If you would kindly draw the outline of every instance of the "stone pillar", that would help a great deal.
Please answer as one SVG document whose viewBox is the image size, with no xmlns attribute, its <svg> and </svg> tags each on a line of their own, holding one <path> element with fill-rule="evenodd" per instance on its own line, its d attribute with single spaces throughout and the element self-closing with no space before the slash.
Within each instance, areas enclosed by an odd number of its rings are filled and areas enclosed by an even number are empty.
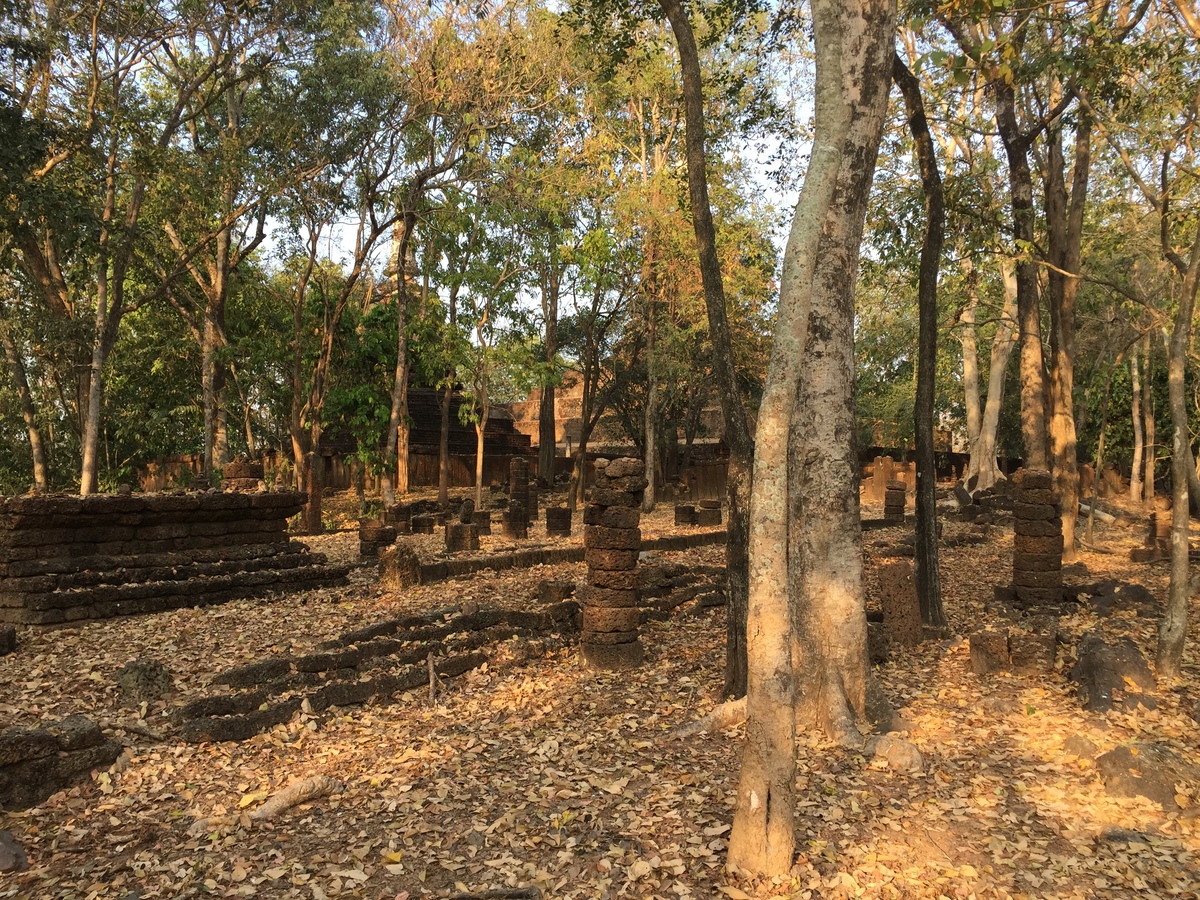
<svg viewBox="0 0 1200 900">
<path fill-rule="evenodd" d="M 397 536 L 397 528 L 384 524 L 376 519 L 361 519 L 359 525 L 359 550 L 360 558 L 365 559 L 377 558 L 380 550 L 394 542 Z"/>
<path fill-rule="evenodd" d="M 905 513 L 907 487 L 905 481 L 892 479 L 886 482 L 886 491 L 884 497 L 884 518 L 903 520 Z"/>
<path fill-rule="evenodd" d="M 584 610 L 581 647 L 585 660 L 596 669 L 615 670 L 639 666 L 644 658 L 638 632 L 640 617 L 637 562 L 640 550 L 640 507 L 646 483 L 643 461 L 624 458 L 611 461 L 597 460 L 591 499 L 584 512 L 585 560 L 588 566 L 588 583 L 579 595 Z"/>
<path fill-rule="evenodd" d="M 528 530 L 528 520 L 523 504 L 516 500 L 510 500 L 508 507 L 503 516 L 503 535 L 507 538 L 514 540 L 523 540 L 527 538 Z"/>
<path fill-rule="evenodd" d="M 548 535 L 567 537 L 571 535 L 572 517 L 572 511 L 567 507 L 555 507 L 547 506 L 545 510 L 546 520 L 546 527 Z"/>
<path fill-rule="evenodd" d="M 1059 604 L 1062 600 L 1062 561 L 1063 541 L 1060 508 L 1050 472 L 1022 469 L 1013 476 L 1017 489 L 1014 511 L 1013 585 L 1020 605 L 1025 608 Z"/>
<path fill-rule="evenodd" d="M 472 521 L 480 535 L 491 535 L 491 512 L 486 510 L 475 510 L 472 517 Z"/>
<path fill-rule="evenodd" d="M 519 503 L 528 520 L 529 500 L 529 470 L 528 461 L 523 457 L 517 456 L 510 459 L 509 472 L 509 493 L 510 509 L 513 502 Z"/>
<path fill-rule="evenodd" d="M 526 507 L 527 522 L 532 525 L 538 519 L 538 509 L 539 489 L 535 480 L 527 485 L 527 493 L 528 503 Z"/>
</svg>

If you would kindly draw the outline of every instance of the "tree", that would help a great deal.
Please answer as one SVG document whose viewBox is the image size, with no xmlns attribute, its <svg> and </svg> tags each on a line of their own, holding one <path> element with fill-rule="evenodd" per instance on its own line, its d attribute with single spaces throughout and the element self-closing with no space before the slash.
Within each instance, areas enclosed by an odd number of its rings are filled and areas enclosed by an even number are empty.
<svg viewBox="0 0 1200 900">
<path fill-rule="evenodd" d="M 867 681 L 854 430 L 852 329 L 854 280 L 866 204 L 886 108 L 895 10 L 890 2 L 832 4 L 819 0 L 812 7 L 817 64 L 814 145 L 785 255 L 775 339 L 757 430 L 751 514 L 748 650 L 747 733 L 728 860 L 738 868 L 765 875 L 783 874 L 791 867 L 794 842 L 794 738 L 797 719 L 849 742 L 856 739 L 852 715 L 865 713 Z"/>
<path fill-rule="evenodd" d="M 914 408 L 916 443 L 916 475 L 917 479 L 915 557 L 916 584 L 923 623 L 941 628 L 946 626 L 946 616 L 942 607 L 937 542 L 936 479 L 933 434 L 938 319 L 937 288 L 945 218 L 941 176 L 938 167 L 933 139 L 927 124 L 919 83 L 896 52 L 893 56 L 892 75 L 904 98 L 910 128 L 917 150 L 925 199 L 926 225 L 921 251 L 918 289 L 920 326 L 917 396 Z"/>
</svg>

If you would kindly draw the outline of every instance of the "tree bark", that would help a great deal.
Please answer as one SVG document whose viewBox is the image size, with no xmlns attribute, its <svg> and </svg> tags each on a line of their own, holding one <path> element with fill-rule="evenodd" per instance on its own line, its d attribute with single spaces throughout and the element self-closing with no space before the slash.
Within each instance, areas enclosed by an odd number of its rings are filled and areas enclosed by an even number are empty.
<svg viewBox="0 0 1200 900">
<path fill-rule="evenodd" d="M 538 475 L 547 487 L 553 489 L 557 439 L 555 412 L 555 378 L 558 351 L 557 326 L 560 283 L 560 273 L 553 260 L 547 263 L 542 279 L 541 294 L 544 324 L 544 340 L 547 368 L 547 379 L 543 385 L 539 411 L 539 442 Z"/>
<path fill-rule="evenodd" d="M 1005 300 L 993 337 L 989 357 L 988 389 L 976 439 L 970 444 L 970 456 L 964 481 L 975 479 L 972 489 L 983 489 L 991 487 L 1001 475 L 996 459 L 997 436 L 1005 388 L 1008 364 L 1016 342 L 1016 317 L 1017 313 L 1015 272 L 1010 260 L 1001 260 L 1000 267 L 1005 293 Z M 967 328 L 974 330 L 973 321 Z"/>
<path fill-rule="evenodd" d="M 1091 157 L 1091 121 L 1085 118 L 1076 124 L 1072 182 L 1068 203 L 1061 126 L 1053 127 L 1047 134 L 1046 212 L 1049 228 L 1049 251 L 1048 294 L 1051 322 L 1051 356 L 1050 379 L 1051 413 L 1049 436 L 1052 469 L 1061 507 L 1064 544 L 1063 561 L 1070 564 L 1077 560 L 1076 524 L 1079 510 L 1079 477 L 1077 457 L 1077 437 L 1073 396 L 1074 381 L 1075 309 L 1080 279 L 1082 236 Z"/>
<path fill-rule="evenodd" d="M 1032 469 L 1049 470 L 1046 410 L 1046 375 L 1040 329 L 1040 305 L 1037 267 L 1031 255 L 1036 244 L 1035 212 L 1033 204 L 1033 183 L 1029 160 L 1030 138 L 1021 131 L 1017 120 L 1015 90 L 1009 83 L 993 83 L 996 96 L 996 121 L 1008 161 L 1013 234 L 1017 257 L 1016 269 L 1018 320 L 1020 331 L 1021 419 L 1025 466 Z"/>
<path fill-rule="evenodd" d="M 1144 440 L 1143 460 L 1144 464 L 1143 487 L 1143 501 L 1147 508 L 1152 508 L 1155 500 L 1155 480 L 1157 456 L 1156 439 L 1156 425 L 1152 389 L 1153 385 L 1152 374 L 1152 345 L 1149 329 L 1143 338 L 1144 368 L 1142 386 L 1142 405 Z"/>
<path fill-rule="evenodd" d="M 746 691 L 746 620 L 749 589 L 748 570 L 750 505 L 753 449 L 748 419 L 737 383 L 725 294 L 708 191 L 706 164 L 706 129 L 700 60 L 690 23 L 680 0 L 660 0 L 660 4 L 672 27 L 679 50 L 685 107 L 685 140 L 690 202 L 714 360 L 714 376 L 723 415 L 724 439 L 730 454 L 727 476 L 728 517 L 726 555 L 728 586 L 726 662 L 724 696 L 741 697 Z"/>
<path fill-rule="evenodd" d="M 897 53 L 893 53 L 893 77 L 904 98 L 911 132 L 917 149 L 926 209 L 926 226 L 920 253 L 918 293 L 919 322 L 918 372 L 914 416 L 916 459 L 915 579 L 923 624 L 941 628 L 947 624 L 941 596 L 937 530 L 935 454 L 933 432 L 938 320 L 937 287 L 945 218 L 942 184 L 933 141 L 926 118 L 918 81 Z"/>
<path fill-rule="evenodd" d="M 647 391 L 644 415 L 644 436 L 645 476 L 647 483 L 642 502 L 642 511 L 647 514 L 656 508 L 658 480 L 657 476 L 659 421 L 658 381 L 656 359 L 656 332 L 655 303 L 652 293 L 646 295 L 647 307 Z"/>
<path fill-rule="evenodd" d="M 408 303 L 406 268 L 407 249 L 416 220 L 415 203 L 420 189 L 415 181 L 410 190 L 401 221 L 399 239 L 394 242 L 393 260 L 396 282 L 396 297 L 398 331 L 397 346 L 398 355 L 393 377 L 389 418 L 386 431 L 384 461 L 381 480 L 382 501 L 385 508 L 396 504 L 396 495 L 408 492 L 408 450 L 407 405 L 409 365 L 407 349 Z"/>
<path fill-rule="evenodd" d="M 747 733 L 729 853 L 730 864 L 763 876 L 787 873 L 794 845 L 794 750 L 797 672 L 803 672 L 804 698 L 831 730 L 842 734 L 848 699 L 865 693 L 866 663 L 854 434 L 852 329 L 854 276 L 867 197 L 885 111 L 895 8 L 891 2 L 835 3 L 816 0 L 813 15 L 817 64 L 814 145 L 783 261 L 779 313 L 756 436 L 750 532 L 750 590 L 748 628 Z M 818 597 L 809 589 L 827 587 Z M 794 627 L 805 629 L 793 640 Z"/>
<path fill-rule="evenodd" d="M 1180 674 L 1186 636 L 1190 594 L 1189 577 L 1189 531 L 1190 521 L 1188 469 L 1190 462 L 1190 434 L 1187 413 L 1185 375 L 1195 301 L 1200 284 L 1200 228 L 1198 230 L 1184 278 L 1169 345 L 1168 376 L 1170 414 L 1173 429 L 1172 468 L 1172 516 L 1169 587 L 1167 604 L 1158 629 L 1158 644 L 1156 654 L 1156 668 L 1160 678 L 1177 679 Z"/>
<path fill-rule="evenodd" d="M 1131 354 L 1130 363 L 1131 391 L 1132 399 L 1131 406 L 1134 440 L 1130 484 L 1130 503 L 1142 504 L 1144 492 L 1142 479 L 1144 460 L 1144 429 L 1141 408 L 1141 383 L 1138 359 L 1138 352 L 1136 347 Z"/>
<path fill-rule="evenodd" d="M 32 394 L 23 358 L 14 341 L 6 323 L 0 321 L 0 340 L 10 374 L 15 384 L 30 446 L 33 480 L 33 484 L 40 493 L 48 490 L 49 482 L 45 451 Z"/>
</svg>

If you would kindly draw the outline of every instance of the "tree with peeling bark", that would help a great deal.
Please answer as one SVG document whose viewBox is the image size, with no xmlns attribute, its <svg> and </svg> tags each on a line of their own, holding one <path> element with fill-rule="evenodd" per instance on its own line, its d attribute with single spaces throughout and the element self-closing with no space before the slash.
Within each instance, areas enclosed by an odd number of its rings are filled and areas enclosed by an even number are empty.
<svg viewBox="0 0 1200 900">
<path fill-rule="evenodd" d="M 853 392 L 854 287 L 864 218 L 886 107 L 893 51 L 895 7 L 891 2 L 818 3 L 813 4 L 816 77 L 814 145 L 785 253 L 774 345 L 757 427 L 751 511 L 747 721 L 737 804 L 729 848 L 729 864 L 758 875 L 780 875 L 790 870 L 794 845 L 794 741 L 798 721 L 848 743 L 862 742 L 854 718 L 867 715 L 868 681 Z"/>
</svg>

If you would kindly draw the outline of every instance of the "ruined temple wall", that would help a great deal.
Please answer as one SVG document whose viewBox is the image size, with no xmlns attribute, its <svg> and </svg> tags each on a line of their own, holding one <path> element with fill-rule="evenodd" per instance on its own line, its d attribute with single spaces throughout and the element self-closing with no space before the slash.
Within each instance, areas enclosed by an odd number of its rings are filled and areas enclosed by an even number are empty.
<svg viewBox="0 0 1200 900">
<path fill-rule="evenodd" d="M 287 538 L 287 520 L 301 510 L 306 498 L 299 492 L 227 493 L 211 492 L 0 498 L 0 624 L 50 624 L 222 602 L 284 586 L 338 580 L 345 572 L 324 567 L 324 557 Z"/>
</svg>

